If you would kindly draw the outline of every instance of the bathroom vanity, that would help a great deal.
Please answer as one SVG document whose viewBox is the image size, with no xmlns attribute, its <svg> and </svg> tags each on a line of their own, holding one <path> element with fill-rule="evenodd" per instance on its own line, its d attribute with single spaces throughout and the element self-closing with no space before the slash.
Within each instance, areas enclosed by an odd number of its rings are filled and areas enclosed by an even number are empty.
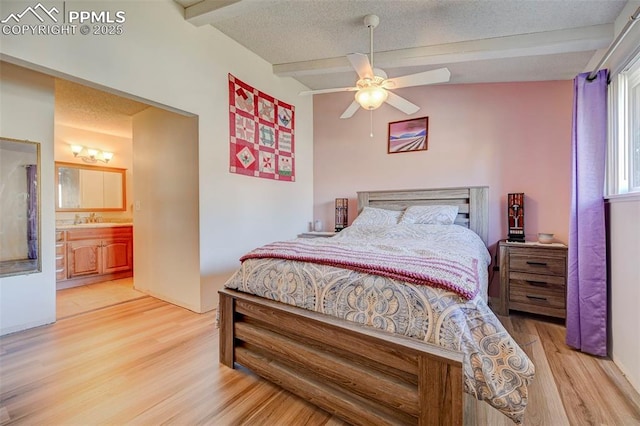
<svg viewBox="0 0 640 426">
<path fill-rule="evenodd" d="M 133 276 L 133 228 L 131 224 L 113 223 L 87 223 L 83 224 L 58 226 L 56 230 L 56 286 L 57 290 Z"/>
</svg>

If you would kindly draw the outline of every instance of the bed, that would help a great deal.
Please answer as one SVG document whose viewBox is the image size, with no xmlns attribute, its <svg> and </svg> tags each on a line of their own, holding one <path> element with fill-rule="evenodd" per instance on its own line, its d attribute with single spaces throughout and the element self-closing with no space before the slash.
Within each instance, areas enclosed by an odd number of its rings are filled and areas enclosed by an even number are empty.
<svg viewBox="0 0 640 426">
<path fill-rule="evenodd" d="M 535 374 L 533 365 L 486 305 L 488 209 L 487 187 L 460 188 L 358 192 L 358 210 L 362 213 L 351 226 L 333 238 L 275 243 L 255 250 L 244 256 L 242 265 L 220 292 L 220 362 L 229 367 L 241 365 L 352 424 L 398 424 L 445 425 L 474 424 L 475 404 L 484 399 L 518 424 L 522 421 L 527 399 L 527 386 Z M 411 206 L 454 206 L 457 213 L 446 212 L 455 225 L 427 224 L 371 225 L 365 220 L 358 222 L 367 213 L 392 217 L 407 216 Z M 415 253 L 436 259 L 437 271 L 424 271 L 424 265 L 414 265 Z M 394 252 L 408 266 L 401 275 L 386 251 Z M 464 250 L 432 249 L 431 240 L 445 241 Z M 483 263 L 470 253 L 476 245 L 481 245 Z M 459 258 L 460 266 L 450 267 L 446 256 Z M 378 263 L 375 273 L 362 268 Z M 424 275 L 430 278 L 430 286 L 421 285 Z M 322 250 L 327 250 L 327 257 L 315 259 Z M 366 255 L 364 251 L 368 246 L 373 251 Z M 348 244 L 350 252 L 342 251 Z"/>
</svg>

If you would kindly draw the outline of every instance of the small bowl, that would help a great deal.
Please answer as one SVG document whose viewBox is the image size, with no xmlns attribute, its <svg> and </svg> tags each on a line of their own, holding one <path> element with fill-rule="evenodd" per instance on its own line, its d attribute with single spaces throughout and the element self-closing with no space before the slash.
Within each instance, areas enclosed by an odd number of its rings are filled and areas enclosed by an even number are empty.
<svg viewBox="0 0 640 426">
<path fill-rule="evenodd" d="M 554 234 L 552 233 L 538 233 L 538 242 L 544 244 L 549 244 L 554 242 Z"/>
</svg>

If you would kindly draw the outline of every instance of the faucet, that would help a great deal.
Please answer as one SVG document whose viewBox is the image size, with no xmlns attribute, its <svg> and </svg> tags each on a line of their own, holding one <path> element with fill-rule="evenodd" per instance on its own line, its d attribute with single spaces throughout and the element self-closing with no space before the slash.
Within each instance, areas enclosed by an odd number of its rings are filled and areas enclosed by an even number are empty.
<svg viewBox="0 0 640 426">
<path fill-rule="evenodd" d="M 80 214 L 75 214 L 74 222 L 74 226 L 75 225 L 82 223 L 82 221 L 79 215 Z"/>
</svg>

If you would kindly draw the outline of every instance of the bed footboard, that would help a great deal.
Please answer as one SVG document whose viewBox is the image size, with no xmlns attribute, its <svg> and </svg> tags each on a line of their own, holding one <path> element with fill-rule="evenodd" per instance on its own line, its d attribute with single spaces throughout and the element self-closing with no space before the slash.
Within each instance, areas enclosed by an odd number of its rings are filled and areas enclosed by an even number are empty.
<svg viewBox="0 0 640 426">
<path fill-rule="evenodd" d="M 473 424 L 476 400 L 463 396 L 462 354 L 410 339 L 313 312 L 224 288 L 220 293 L 220 362 L 232 368 L 236 362 L 319 407 L 355 425 L 386 424 L 451 425 Z"/>
</svg>

